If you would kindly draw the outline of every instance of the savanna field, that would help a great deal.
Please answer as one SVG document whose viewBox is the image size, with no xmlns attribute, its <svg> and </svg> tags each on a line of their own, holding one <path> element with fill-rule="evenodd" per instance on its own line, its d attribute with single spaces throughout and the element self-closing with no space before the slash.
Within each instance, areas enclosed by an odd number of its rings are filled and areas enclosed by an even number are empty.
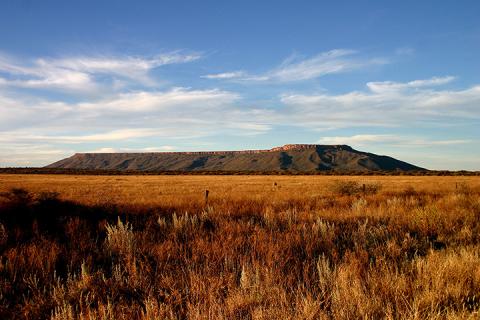
<svg viewBox="0 0 480 320">
<path fill-rule="evenodd" d="M 166 176 L 4 175 L 0 176 L 0 319 L 480 319 L 480 177 L 368 176 L 206 176 L 200 175 Z"/>
</svg>

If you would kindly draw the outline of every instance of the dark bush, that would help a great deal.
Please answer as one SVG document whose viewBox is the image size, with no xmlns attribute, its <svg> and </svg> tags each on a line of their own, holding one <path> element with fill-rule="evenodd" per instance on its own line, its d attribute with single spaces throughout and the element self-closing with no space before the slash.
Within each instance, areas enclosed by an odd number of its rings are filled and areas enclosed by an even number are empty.
<svg viewBox="0 0 480 320">
<path fill-rule="evenodd" d="M 362 184 L 356 181 L 345 181 L 336 181 L 332 186 L 332 190 L 334 194 L 345 196 L 350 196 L 359 194 L 372 195 L 378 193 L 381 188 L 381 185 L 376 183 L 366 183 Z"/>
</svg>

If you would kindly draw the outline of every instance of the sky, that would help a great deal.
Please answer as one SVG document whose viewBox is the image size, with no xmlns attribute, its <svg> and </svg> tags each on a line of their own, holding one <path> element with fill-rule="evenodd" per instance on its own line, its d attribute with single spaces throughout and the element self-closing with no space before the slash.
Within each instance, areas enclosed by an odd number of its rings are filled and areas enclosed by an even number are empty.
<svg viewBox="0 0 480 320">
<path fill-rule="evenodd" d="M 137 152 L 264 149 L 291 143 L 330 144 L 347 144 L 359 150 L 388 155 L 429 169 L 480 170 L 480 1 L 352 1 L 112 1 L 49 1 L 5 0 L 0 2 L 0 166 L 42 166 L 78 152 Z"/>
</svg>

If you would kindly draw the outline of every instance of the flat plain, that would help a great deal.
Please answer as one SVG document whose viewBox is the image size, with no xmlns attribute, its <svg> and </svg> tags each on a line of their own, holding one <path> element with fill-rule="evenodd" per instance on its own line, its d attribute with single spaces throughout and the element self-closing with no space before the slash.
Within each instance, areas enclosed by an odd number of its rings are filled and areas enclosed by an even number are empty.
<svg viewBox="0 0 480 320">
<path fill-rule="evenodd" d="M 443 194 L 455 191 L 458 187 L 465 184 L 471 188 L 476 189 L 480 188 L 480 177 L 450 176 L 324 176 L 231 175 L 226 176 L 218 175 L 166 175 L 150 176 L 140 175 L 136 176 L 56 175 L 28 175 L 6 174 L 0 176 L 0 191 L 6 191 L 11 188 L 23 188 L 36 193 L 45 192 L 58 192 L 61 199 L 75 201 L 82 204 L 91 205 L 106 203 L 153 206 L 172 204 L 191 203 L 202 204 L 204 200 L 205 190 L 209 190 L 209 197 L 211 201 L 221 201 L 226 199 L 251 200 L 262 201 L 265 205 L 272 202 L 295 200 L 308 201 L 314 200 L 319 197 L 332 196 L 332 184 L 338 181 L 353 181 L 370 184 L 375 183 L 380 184 L 382 193 L 399 192 L 411 187 L 418 191 Z"/>
<path fill-rule="evenodd" d="M 476 319 L 480 316 L 480 177 L 370 176 L 209 176 L 203 175 L 151 176 L 21 175 L 0 175 L 0 318 L 19 319 L 382 319 Z"/>
</svg>

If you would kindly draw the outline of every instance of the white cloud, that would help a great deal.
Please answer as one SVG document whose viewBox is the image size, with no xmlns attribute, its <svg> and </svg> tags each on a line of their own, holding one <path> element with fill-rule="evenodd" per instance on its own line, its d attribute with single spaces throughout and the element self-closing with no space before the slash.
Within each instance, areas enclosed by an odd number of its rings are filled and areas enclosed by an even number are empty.
<svg viewBox="0 0 480 320">
<path fill-rule="evenodd" d="M 190 62 L 198 59 L 202 56 L 198 54 L 189 54 L 183 55 L 178 52 L 175 52 L 156 56 L 152 58 L 144 58 L 128 56 L 119 58 L 117 57 L 73 57 L 55 60 L 39 60 L 39 65 L 51 65 L 73 70 L 84 71 L 91 73 L 107 73 L 105 74 L 115 73 L 129 77 L 131 71 L 142 70 L 147 71 L 164 65 Z"/>
<path fill-rule="evenodd" d="M 232 72 L 221 73 L 215 74 L 210 74 L 202 76 L 201 75 L 202 78 L 211 79 L 234 79 L 241 78 L 246 76 L 246 73 L 243 71 L 234 71 Z"/>
<path fill-rule="evenodd" d="M 463 90 L 434 90 L 427 87 L 443 84 L 453 80 L 453 76 L 423 80 L 417 80 L 405 83 L 386 82 L 368 85 L 369 92 L 354 91 L 339 95 L 329 94 L 300 95 L 290 94 L 281 96 L 281 100 L 285 105 L 284 113 L 289 122 L 312 128 L 323 129 L 346 127 L 379 126 L 408 126 L 424 122 L 443 124 L 449 124 L 454 119 L 472 120 L 480 118 L 480 86 L 476 86 Z M 402 90 L 406 87 L 410 90 Z"/>
<path fill-rule="evenodd" d="M 203 76 L 204 78 L 213 79 L 226 79 L 249 82 L 264 82 L 268 81 L 277 82 L 290 82 L 306 80 L 318 78 L 326 75 L 346 72 L 375 65 L 381 65 L 389 62 L 385 59 L 377 58 L 367 59 L 363 59 L 356 56 L 357 52 L 352 50 L 340 49 L 336 49 L 330 51 L 324 52 L 310 58 L 304 59 L 299 59 L 295 56 L 290 57 L 285 60 L 277 67 L 262 74 L 248 74 L 243 71 L 228 72 Z"/>
<path fill-rule="evenodd" d="M 294 59 L 287 59 L 277 68 L 269 72 L 266 76 L 270 79 L 278 80 L 282 82 L 305 80 L 316 78 L 329 74 L 345 72 L 364 67 L 377 64 L 385 64 L 387 60 L 381 59 L 368 59 L 366 60 L 351 58 L 350 57 L 355 54 L 355 51 L 338 49 L 322 53 L 309 59 L 297 61 Z"/>
<path fill-rule="evenodd" d="M 129 93 L 123 93 L 112 99 L 101 101 L 82 103 L 78 104 L 78 108 L 91 110 L 136 112 L 141 111 L 160 111 L 177 106 L 184 106 L 190 104 L 196 104 L 199 111 L 206 107 L 219 106 L 223 104 L 231 104 L 240 97 L 237 94 L 216 89 L 204 90 L 192 90 L 185 88 L 174 88 L 165 92 L 148 92 L 144 91 Z"/>
<path fill-rule="evenodd" d="M 244 112 L 233 107 L 234 102 L 241 98 L 237 93 L 215 89 L 203 90 L 194 90 L 186 88 L 174 88 L 166 91 L 142 91 L 118 94 L 108 98 L 86 102 L 70 103 L 40 99 L 19 97 L 15 100 L 14 98 L 0 95 L 0 127 L 4 130 L 11 128 L 19 129 L 23 128 L 49 126 L 54 125 L 59 132 L 54 132 L 57 136 L 61 135 L 61 131 L 81 124 L 83 128 L 122 127 L 132 127 L 132 123 L 139 127 L 144 128 L 151 124 L 162 124 L 162 128 L 174 126 L 180 123 L 200 123 L 204 121 L 208 123 L 216 119 L 233 120 Z M 176 131 L 189 129 L 180 127 Z"/>
<path fill-rule="evenodd" d="M 363 146 L 375 144 L 387 144 L 391 146 L 404 147 L 422 147 L 431 146 L 454 145 L 464 144 L 473 142 L 470 140 L 459 139 L 455 140 L 432 140 L 414 136 L 406 136 L 385 134 L 381 135 L 365 134 L 359 134 L 361 135 L 345 136 L 322 137 L 317 143 L 324 144 L 336 144 L 341 145 L 343 144 L 357 146 Z"/>
<path fill-rule="evenodd" d="M 437 153 L 429 153 L 411 152 L 409 149 L 408 152 L 400 153 L 392 156 L 394 156 L 405 161 L 433 170 L 464 170 L 479 171 L 479 167 L 478 156 L 474 154 L 472 155 L 464 155 L 460 157 L 458 155 L 447 153 L 441 150 Z"/>
<path fill-rule="evenodd" d="M 104 99 L 75 103 L 68 103 L 64 101 L 51 101 L 39 98 L 13 97 L 0 94 L 0 147 L 6 158 L 18 144 L 33 145 L 46 145 L 53 149 L 63 150 L 66 145 L 75 150 L 88 150 L 96 147 L 103 148 L 107 144 L 115 143 L 117 149 L 135 149 L 152 152 L 161 148 L 145 149 L 136 146 L 165 144 L 177 139 L 197 139 L 201 137 L 233 135 L 237 136 L 262 134 L 270 130 L 270 125 L 261 120 L 269 113 L 265 110 L 253 108 L 240 108 L 236 106 L 241 97 L 236 93 L 217 89 L 197 90 L 186 88 L 174 88 L 166 91 L 142 91 L 118 94 Z M 40 159 L 39 154 L 32 154 L 32 159 Z M 12 154 L 15 159 L 19 158 Z"/>
<path fill-rule="evenodd" d="M 86 152 L 90 153 L 130 153 L 157 152 L 168 152 L 175 151 L 176 147 L 167 145 L 165 146 L 154 147 L 138 148 L 119 148 L 105 147 L 89 151 Z"/>
<path fill-rule="evenodd" d="M 120 57 L 116 56 L 81 56 L 61 58 L 41 58 L 25 62 L 21 62 L 5 55 L 0 55 L 0 74 L 5 74 L 0 79 L 0 85 L 27 88 L 37 88 L 60 89 L 84 92 L 98 90 L 102 83 L 98 78 L 103 75 L 111 77 L 111 85 L 116 86 L 120 83 L 117 77 L 132 80 L 145 85 L 155 84 L 148 74 L 151 70 L 165 65 L 191 62 L 200 58 L 201 54 L 186 54 L 176 51 L 155 56 L 150 58 L 127 56 Z"/>
<path fill-rule="evenodd" d="M 10 86 L 28 88 L 53 88 L 57 89 L 61 88 L 69 90 L 79 90 L 83 91 L 92 90 L 95 86 L 90 74 L 82 71 L 63 68 L 55 65 L 54 63 L 48 63 L 42 59 L 36 60 L 32 63 L 23 64 L 7 56 L 0 55 L 0 86 Z M 2 72 L 5 76 L 1 77 Z"/>
<path fill-rule="evenodd" d="M 152 58 L 145 58 L 126 56 L 128 57 L 72 57 L 58 60 L 46 61 L 46 65 L 52 65 L 60 68 L 93 74 L 106 74 L 117 75 L 126 78 L 128 78 L 147 83 L 151 81 L 148 76 L 148 72 L 153 69 L 166 65 L 192 62 L 201 58 L 201 54 L 182 54 L 178 52 L 174 52 L 156 56 Z"/>
<path fill-rule="evenodd" d="M 44 144 L 13 143 L 11 142 L 6 144 L 0 142 L 0 167 L 9 166 L 35 166 L 42 164 L 51 163 L 72 154 L 73 150 L 69 149 L 63 149 Z"/>
<path fill-rule="evenodd" d="M 341 145 L 345 144 L 350 145 L 363 145 L 371 143 L 386 142 L 390 141 L 395 140 L 395 137 L 391 135 L 381 135 L 361 134 L 363 135 L 343 136 L 323 137 L 317 141 L 321 144 L 328 144 Z"/>
<path fill-rule="evenodd" d="M 370 90 L 374 92 L 391 91 L 395 91 L 409 89 L 416 89 L 424 87 L 429 87 L 438 86 L 450 83 L 457 78 L 453 76 L 446 76 L 444 77 L 435 77 L 428 79 L 420 80 L 416 80 L 405 83 L 394 82 L 390 81 L 378 82 L 368 82 L 367 86 Z"/>
<path fill-rule="evenodd" d="M 41 135 L 29 134 L 25 132 L 17 131 L 15 133 L 18 140 L 29 141 L 54 142 L 67 143 L 101 142 L 114 141 L 122 141 L 137 138 L 147 137 L 156 135 L 157 130 L 149 128 L 143 128 L 139 129 L 128 129 L 114 130 L 101 133 L 82 135 L 81 134 L 75 135 Z M 0 141 L 8 141 L 13 137 L 11 132 L 6 133 L 0 133 Z"/>
</svg>

